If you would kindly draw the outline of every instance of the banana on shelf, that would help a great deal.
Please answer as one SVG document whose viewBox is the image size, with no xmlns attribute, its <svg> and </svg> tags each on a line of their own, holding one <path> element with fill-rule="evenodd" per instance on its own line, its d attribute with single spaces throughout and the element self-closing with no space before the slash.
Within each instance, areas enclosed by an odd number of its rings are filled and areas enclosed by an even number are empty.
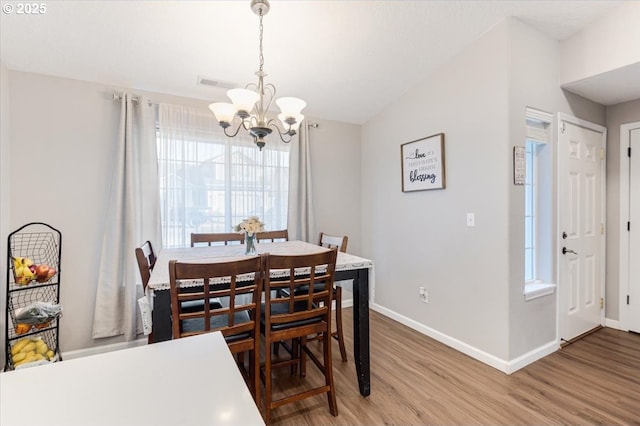
<svg viewBox="0 0 640 426">
<path fill-rule="evenodd" d="M 11 358 L 14 368 L 30 363 L 40 363 L 55 361 L 55 352 L 49 348 L 45 342 L 40 338 L 31 338 L 28 337 L 21 339 L 11 346 Z"/>
<path fill-rule="evenodd" d="M 27 257 L 13 257 L 15 281 L 17 285 L 27 285 L 36 278 L 36 266 L 33 261 L 33 260 Z"/>
<path fill-rule="evenodd" d="M 35 280 L 39 283 L 44 283 L 52 279 L 57 272 L 55 268 L 45 264 L 36 265 L 33 260 L 27 257 L 13 257 L 15 281 L 16 285 L 26 285 Z"/>
</svg>

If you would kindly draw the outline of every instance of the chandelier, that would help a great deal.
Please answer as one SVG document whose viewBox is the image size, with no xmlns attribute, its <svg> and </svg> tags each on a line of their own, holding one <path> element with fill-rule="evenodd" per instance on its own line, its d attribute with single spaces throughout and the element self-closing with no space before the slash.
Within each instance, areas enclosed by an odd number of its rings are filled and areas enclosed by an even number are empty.
<svg viewBox="0 0 640 426">
<path fill-rule="evenodd" d="M 283 126 L 275 119 L 270 119 L 266 116 L 275 98 L 276 90 L 274 84 L 264 84 L 264 78 L 267 74 L 263 70 L 264 61 L 263 50 L 263 16 L 268 13 L 270 6 L 268 0 L 251 0 L 252 11 L 259 16 L 259 68 L 255 74 L 258 78 L 257 84 L 253 83 L 247 84 L 244 89 L 240 88 L 228 90 L 227 95 L 233 103 L 213 103 L 209 106 L 227 137 L 234 137 L 242 130 L 247 131 L 253 138 L 260 151 L 265 145 L 265 137 L 275 131 L 284 143 L 289 143 L 297 131 L 304 116 L 300 113 L 306 104 L 303 100 L 292 97 L 283 97 L 275 100 L 282 113 L 277 116 Z M 233 130 L 228 130 L 233 126 L 238 126 Z"/>
</svg>

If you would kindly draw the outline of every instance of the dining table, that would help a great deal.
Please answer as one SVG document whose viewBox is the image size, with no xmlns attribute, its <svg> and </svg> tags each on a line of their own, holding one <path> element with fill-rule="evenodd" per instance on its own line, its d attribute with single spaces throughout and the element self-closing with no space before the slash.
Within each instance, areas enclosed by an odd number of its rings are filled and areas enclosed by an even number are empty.
<svg viewBox="0 0 640 426">
<path fill-rule="evenodd" d="M 172 338 L 169 271 L 168 266 L 170 260 L 176 260 L 180 262 L 221 262 L 239 260 L 246 257 L 244 245 L 238 244 L 225 245 L 170 248 L 159 251 L 147 288 L 147 295 L 151 301 L 152 311 L 152 342 L 168 341 Z M 353 280 L 353 355 L 360 394 L 364 396 L 370 396 L 370 357 L 369 324 L 369 286 L 373 281 L 374 273 L 373 260 L 338 251 L 334 281 Z M 297 240 L 262 243 L 257 245 L 257 254 L 266 253 L 281 255 L 294 255 L 311 254 L 329 250 L 325 247 Z"/>
<path fill-rule="evenodd" d="M 145 345 L 31 367 L 20 366 L 16 370 L 0 373 L 0 425 L 5 426 L 31 425 L 98 426 L 129 425 L 145 426 L 181 426 L 213 424 L 218 425 L 264 425 L 263 419 L 221 332 L 218 331 L 149 345 Z"/>
</svg>

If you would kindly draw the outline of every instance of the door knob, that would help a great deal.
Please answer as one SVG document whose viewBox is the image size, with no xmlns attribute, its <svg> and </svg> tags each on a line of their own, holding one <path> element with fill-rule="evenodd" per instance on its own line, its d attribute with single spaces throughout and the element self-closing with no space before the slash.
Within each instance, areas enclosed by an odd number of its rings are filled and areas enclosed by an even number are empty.
<svg viewBox="0 0 640 426">
<path fill-rule="evenodd" d="M 567 238 L 567 233 L 565 232 L 562 233 L 562 238 L 565 239 Z"/>
<path fill-rule="evenodd" d="M 563 255 L 569 253 L 576 255 L 579 254 L 573 250 L 568 249 L 565 247 L 562 248 L 562 253 Z"/>
</svg>

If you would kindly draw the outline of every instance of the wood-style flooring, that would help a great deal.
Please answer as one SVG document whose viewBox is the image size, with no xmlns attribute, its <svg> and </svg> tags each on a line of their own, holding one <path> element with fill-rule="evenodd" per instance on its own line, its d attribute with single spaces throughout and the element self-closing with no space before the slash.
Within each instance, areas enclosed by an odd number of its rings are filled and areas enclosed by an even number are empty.
<svg viewBox="0 0 640 426">
<path fill-rule="evenodd" d="M 334 378 L 336 383 L 339 416 L 333 417 L 329 412 L 326 396 L 321 395 L 276 409 L 273 413 L 273 424 L 286 425 L 595 425 L 640 425 L 640 335 L 604 328 L 511 375 L 507 375 L 446 346 L 372 310 L 370 317 L 371 343 L 371 395 L 365 399 L 359 394 L 352 354 L 352 309 L 344 309 L 344 317 L 349 363 L 341 363 L 337 343 L 333 347 Z M 320 376 L 310 363 L 306 379 L 291 378 L 287 368 L 278 372 L 276 381 L 291 386 L 303 386 L 305 381 L 318 381 Z"/>
</svg>

